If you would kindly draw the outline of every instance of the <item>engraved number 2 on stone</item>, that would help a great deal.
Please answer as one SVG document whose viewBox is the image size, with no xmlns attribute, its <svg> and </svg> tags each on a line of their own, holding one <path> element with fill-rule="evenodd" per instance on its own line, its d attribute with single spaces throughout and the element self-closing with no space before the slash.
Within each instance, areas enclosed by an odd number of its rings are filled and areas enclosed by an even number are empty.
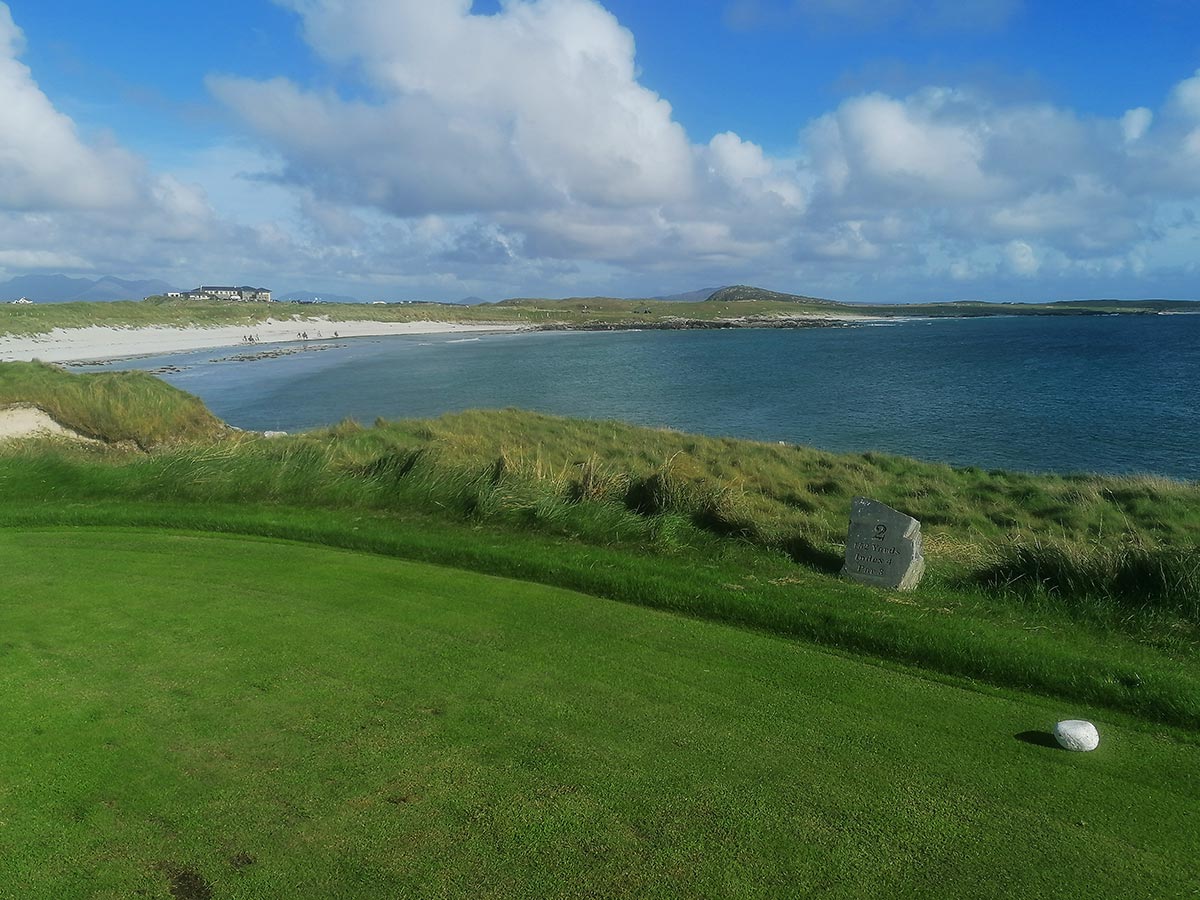
<svg viewBox="0 0 1200 900">
<path fill-rule="evenodd" d="M 884 541 L 887 530 L 886 524 L 877 524 L 875 527 L 874 539 L 878 541 Z"/>
</svg>

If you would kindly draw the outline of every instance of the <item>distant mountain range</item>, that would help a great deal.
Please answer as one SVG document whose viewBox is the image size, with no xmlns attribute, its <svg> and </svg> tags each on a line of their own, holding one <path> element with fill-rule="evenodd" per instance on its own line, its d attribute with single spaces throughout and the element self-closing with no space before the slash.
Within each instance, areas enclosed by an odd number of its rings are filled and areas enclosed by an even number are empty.
<svg viewBox="0 0 1200 900">
<path fill-rule="evenodd" d="M 85 301 L 141 300 L 147 296 L 163 293 L 174 288 L 164 282 L 157 280 L 143 280 L 133 281 L 107 276 L 98 279 L 74 278 L 62 275 L 27 275 L 15 277 L 0 284 L 0 302 L 14 300 L 25 297 L 36 302 L 54 303 Z"/>
</svg>

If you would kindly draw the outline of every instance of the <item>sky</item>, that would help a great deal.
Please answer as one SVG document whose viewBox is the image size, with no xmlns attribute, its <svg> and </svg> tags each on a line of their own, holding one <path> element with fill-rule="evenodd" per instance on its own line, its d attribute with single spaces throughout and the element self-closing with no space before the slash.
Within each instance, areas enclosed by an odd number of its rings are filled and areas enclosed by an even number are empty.
<svg viewBox="0 0 1200 900">
<path fill-rule="evenodd" d="M 308 0 L 7 0 L 0 0 L 0 279 L 26 274 L 158 278 L 184 290 L 205 283 L 244 283 L 376 300 L 661 295 L 737 283 L 849 301 L 1048 300 L 1099 297 L 1200 299 L 1200 4 L 1193 0 L 1038 0 Z"/>
</svg>

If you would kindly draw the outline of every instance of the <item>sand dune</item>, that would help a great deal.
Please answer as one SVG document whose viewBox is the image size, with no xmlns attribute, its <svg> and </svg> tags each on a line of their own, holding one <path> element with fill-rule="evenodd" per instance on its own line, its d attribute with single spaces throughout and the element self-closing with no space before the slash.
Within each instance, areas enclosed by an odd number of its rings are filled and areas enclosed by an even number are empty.
<svg viewBox="0 0 1200 900">
<path fill-rule="evenodd" d="M 27 404 L 17 404 L 8 406 L 0 407 L 0 441 L 35 436 L 58 436 L 93 443 L 97 442 L 59 424 L 39 407 Z"/>
</svg>

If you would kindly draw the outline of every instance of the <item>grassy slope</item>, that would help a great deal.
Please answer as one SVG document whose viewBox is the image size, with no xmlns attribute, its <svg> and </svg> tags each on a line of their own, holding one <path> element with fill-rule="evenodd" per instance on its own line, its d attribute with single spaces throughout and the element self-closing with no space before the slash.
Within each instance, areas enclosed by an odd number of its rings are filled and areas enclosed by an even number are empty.
<svg viewBox="0 0 1200 900">
<path fill-rule="evenodd" d="M 70 375 L 58 367 L 36 363 L 0 363 L 0 404 L 30 403 L 40 407 L 60 424 L 88 436 L 111 443 L 130 441 L 140 448 L 214 438 L 225 430 L 223 423 L 209 412 L 202 401 L 146 373 L 137 372 Z"/>
<path fill-rule="evenodd" d="M 1095 754 L 1070 754 L 1016 738 L 1081 710 L 1017 695 L 979 694 L 755 634 L 513 582 L 314 547 L 167 533 L 74 530 L 0 534 L 0 563 L 11 600 L 0 606 L 0 676 L 10 699 L 0 740 L 0 885 L 21 885 L 21 898 L 161 896 L 201 896 L 201 878 L 214 897 L 427 895 L 434 885 L 441 896 L 1033 896 L 1082 875 L 1099 896 L 1180 896 L 1196 887 L 1193 863 L 1200 851 L 1200 745 L 1101 716 L 1103 743 Z"/>
<path fill-rule="evenodd" d="M 1197 584 L 1195 486 L 1152 480 L 1062 479 L 957 470 L 884 456 L 839 457 L 803 448 L 730 441 L 508 411 L 464 414 L 427 422 L 401 422 L 368 430 L 348 424 L 324 432 L 271 442 L 246 435 L 143 454 L 26 443 L 0 452 L 0 522 L 25 525 L 46 522 L 163 524 L 292 537 L 495 571 L 911 663 L 936 671 L 1108 705 L 1164 722 L 1200 726 L 1200 621 Z M 869 493 L 919 515 L 926 523 L 930 572 L 920 590 L 903 598 L 836 580 L 847 505 L 855 492 Z M 1079 570 L 1108 591 L 1093 593 L 1087 584 L 1055 593 L 1036 566 L 1023 574 L 1033 590 L 1019 590 L 991 560 L 1021 534 L 1064 536 Z M 66 394 L 82 385 L 131 388 L 160 382 L 116 375 L 97 381 L 27 364 L 7 369 L 60 379 Z M 1096 563 L 1121 554 L 1140 562 L 1123 581 Z M 1178 579 L 1157 595 L 1150 561 Z M 977 575 L 1000 572 L 1007 586 L 977 584 Z M 1160 549 L 1133 556 L 1128 549 L 1153 543 Z"/>
<path fill-rule="evenodd" d="M 1200 669 L 1197 665 L 1198 621 L 1148 603 L 1144 589 L 1113 599 L 1021 593 L 976 587 L 964 560 L 982 551 L 959 532 L 930 524 L 930 574 L 917 593 L 901 597 L 830 578 L 839 565 L 835 545 L 813 547 L 806 535 L 820 533 L 803 521 L 778 544 L 759 540 L 774 533 L 769 521 L 749 518 L 746 532 L 723 527 L 740 520 L 746 506 L 709 472 L 717 493 L 661 477 L 649 460 L 629 478 L 616 477 L 585 455 L 611 452 L 587 439 L 655 455 L 679 442 L 693 442 L 692 465 L 736 458 L 746 473 L 785 477 L 783 498 L 812 497 L 814 516 L 827 515 L 830 529 L 843 527 L 849 493 L 834 495 L 828 486 L 874 471 L 870 492 L 887 499 L 910 483 L 932 489 L 933 479 L 912 461 L 831 457 L 795 448 L 723 442 L 665 432 L 512 413 L 478 414 L 365 430 L 347 425 L 323 434 L 273 441 L 246 438 L 144 454 L 106 455 L 34 444 L 0 453 L 0 522 L 25 525 L 43 522 L 174 524 L 185 520 L 198 528 L 285 536 L 495 571 L 916 664 L 929 669 L 1125 709 L 1154 720 L 1200 727 Z M 1145 500 L 1144 521 L 1186 522 L 1188 486 L 1172 485 Z M 964 488 L 1001 477 L 946 469 L 941 491 L 969 510 L 975 496 Z M 523 463 L 512 441 L 520 436 L 539 445 Z M 1061 523 L 1031 514 L 1030 524 L 1057 530 Z M 891 463 L 911 463 L 918 470 L 901 477 Z M 1198 559 L 1175 549 L 1194 570 Z M 689 460 L 681 454 L 671 464 L 676 470 Z M 815 492 L 804 486 L 819 471 Z"/>
<path fill-rule="evenodd" d="M 303 510 L 272 504 L 141 504 L 118 500 L 82 500 L 68 488 L 31 503 L 20 497 L 0 508 L 0 526 L 25 530 L 53 525 L 159 527 L 277 537 L 422 561 L 583 591 L 593 595 L 918 666 L 928 674 L 968 677 L 981 683 L 1026 689 L 1078 703 L 1127 711 L 1148 720 L 1200 730 L 1200 671 L 1193 648 L 1136 640 L 1107 628 L 1082 626 L 1067 616 L 1013 607 L 983 596 L 926 588 L 904 597 L 825 577 L 774 557 L 713 545 L 704 552 L 655 543 L 645 547 L 589 545 L 581 540 L 446 520 L 445 514 L 374 515 L 366 511 Z"/>
</svg>

